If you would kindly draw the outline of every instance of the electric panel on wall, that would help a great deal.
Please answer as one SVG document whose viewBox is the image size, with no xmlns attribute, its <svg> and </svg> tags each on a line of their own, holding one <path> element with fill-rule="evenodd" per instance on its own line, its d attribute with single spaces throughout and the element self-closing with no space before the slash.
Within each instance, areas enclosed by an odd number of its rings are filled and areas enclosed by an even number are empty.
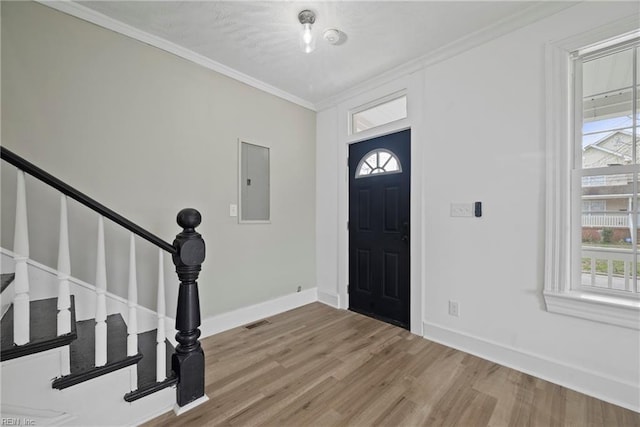
<svg viewBox="0 0 640 427">
<path fill-rule="evenodd" d="M 239 223 L 270 223 L 270 148 L 240 140 L 239 141 Z"/>
</svg>

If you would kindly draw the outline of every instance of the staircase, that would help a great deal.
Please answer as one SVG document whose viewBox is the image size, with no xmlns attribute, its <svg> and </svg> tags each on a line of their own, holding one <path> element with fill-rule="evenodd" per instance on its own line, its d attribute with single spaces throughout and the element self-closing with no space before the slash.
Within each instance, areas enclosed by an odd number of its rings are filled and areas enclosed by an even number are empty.
<svg viewBox="0 0 640 427">
<path fill-rule="evenodd" d="M 194 228 L 200 223 L 200 214 L 193 209 L 184 209 L 178 216 L 178 222 L 183 228 L 172 245 L 164 241 L 1 146 L 3 160 L 16 167 L 17 196 L 13 251 L 2 249 L 1 275 L 2 309 L 0 325 L 0 361 L 2 376 L 2 418 L 10 423 L 64 425 L 105 425 L 138 424 L 173 408 L 178 414 L 204 400 L 204 356 L 198 340 L 200 320 L 199 305 L 196 280 L 204 257 L 204 242 Z M 25 172 L 61 192 L 58 264 L 56 269 L 38 263 L 30 259 L 25 182 Z M 72 198 L 99 214 L 97 243 L 96 278 L 94 285 L 72 278 L 67 209 L 67 198 Z M 105 218 L 130 231 L 128 297 L 124 299 L 108 291 L 104 227 Z M 139 237 L 159 247 L 157 301 L 154 312 L 137 304 L 136 243 Z M 173 343 L 168 338 L 166 330 L 164 274 L 165 252 L 171 253 L 180 282 L 176 323 L 178 332 Z"/>
</svg>

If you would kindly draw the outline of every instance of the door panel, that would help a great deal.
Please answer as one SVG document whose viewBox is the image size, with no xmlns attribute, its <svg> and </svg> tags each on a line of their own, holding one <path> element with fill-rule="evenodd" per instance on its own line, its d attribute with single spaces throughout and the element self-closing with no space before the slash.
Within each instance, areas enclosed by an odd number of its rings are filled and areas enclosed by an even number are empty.
<svg viewBox="0 0 640 427">
<path fill-rule="evenodd" d="M 400 257 L 398 253 L 388 252 L 384 252 L 383 257 L 383 296 L 392 299 L 397 300 L 399 296 L 399 277 Z"/>
<path fill-rule="evenodd" d="M 384 219 L 384 232 L 399 232 L 399 201 L 400 189 L 397 187 L 385 187 L 383 206 L 385 207 L 383 213 Z"/>
<path fill-rule="evenodd" d="M 410 256 L 409 251 L 410 191 L 410 130 L 354 144 L 349 147 L 349 281 L 350 285 L 349 304 L 350 309 L 409 329 L 409 280 Z M 357 178 L 358 166 L 363 164 L 365 159 L 369 159 L 364 168 L 365 175 Z M 397 157 L 388 161 L 387 151 Z M 392 165 L 393 171 L 385 170 L 385 165 Z M 379 156 L 375 155 L 380 148 L 384 150 Z M 400 164 L 399 168 L 394 167 L 396 159 Z"/>
<path fill-rule="evenodd" d="M 355 281 L 356 289 L 361 292 L 365 292 L 369 294 L 371 291 L 370 280 L 371 262 L 370 264 L 371 255 L 370 251 L 365 249 L 357 249 L 356 253 L 357 255 L 357 260 Z"/>
<path fill-rule="evenodd" d="M 359 216 L 357 224 L 359 231 L 370 231 L 370 214 L 371 210 L 370 203 L 370 189 L 360 189 L 358 192 L 358 202 L 359 206 L 358 208 Z"/>
</svg>

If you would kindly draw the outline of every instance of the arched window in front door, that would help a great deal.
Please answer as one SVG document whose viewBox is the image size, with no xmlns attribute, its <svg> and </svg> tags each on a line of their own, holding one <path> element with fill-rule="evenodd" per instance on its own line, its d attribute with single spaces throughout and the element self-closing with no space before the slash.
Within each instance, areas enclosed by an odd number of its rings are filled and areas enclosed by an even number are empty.
<svg viewBox="0 0 640 427">
<path fill-rule="evenodd" d="M 356 169 L 355 179 L 364 178 L 384 174 L 402 173 L 402 168 L 400 162 L 396 155 L 392 152 L 386 149 L 377 149 L 371 151 L 363 156 Z"/>
</svg>

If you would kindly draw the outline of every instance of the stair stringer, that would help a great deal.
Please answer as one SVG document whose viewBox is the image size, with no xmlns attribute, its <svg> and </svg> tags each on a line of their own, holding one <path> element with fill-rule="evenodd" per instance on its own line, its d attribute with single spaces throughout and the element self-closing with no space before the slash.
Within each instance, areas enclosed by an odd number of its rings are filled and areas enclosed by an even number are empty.
<svg viewBox="0 0 640 427">
<path fill-rule="evenodd" d="M 175 387 L 166 388 L 144 398 L 130 403 L 124 401 L 123 396 L 130 391 L 131 377 L 136 374 L 135 365 L 84 382 L 62 390 L 53 389 L 51 385 L 53 379 L 62 375 L 60 369 L 64 351 L 69 351 L 67 346 L 7 361 L 1 363 L 1 395 L 3 407 L 11 406 L 23 408 L 23 414 L 32 409 L 34 418 L 43 411 L 48 411 L 67 414 L 61 425 L 136 425 L 168 411 L 172 409 L 175 403 Z M 20 417 L 28 419 L 30 415 L 24 414 Z"/>
</svg>

